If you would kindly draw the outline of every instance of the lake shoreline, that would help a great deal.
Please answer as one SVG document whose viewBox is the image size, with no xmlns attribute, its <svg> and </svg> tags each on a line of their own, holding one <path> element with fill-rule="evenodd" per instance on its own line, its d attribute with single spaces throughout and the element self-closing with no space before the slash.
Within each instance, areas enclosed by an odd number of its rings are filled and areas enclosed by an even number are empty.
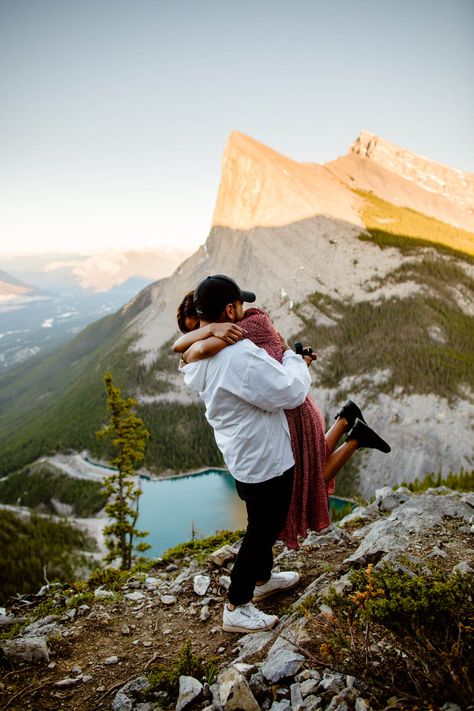
<svg viewBox="0 0 474 711">
<path fill-rule="evenodd" d="M 51 456 L 44 456 L 37 460 L 35 464 L 46 464 L 66 475 L 76 478 L 101 482 L 113 472 L 118 471 L 105 462 L 93 460 L 87 451 L 70 454 L 57 453 Z M 197 470 L 195 469 L 182 472 L 168 469 L 160 473 L 156 473 L 143 468 L 136 471 L 137 476 L 144 480 L 155 481 L 184 478 L 213 471 L 220 472 L 228 472 L 227 468 L 216 466 L 204 466 Z"/>
</svg>

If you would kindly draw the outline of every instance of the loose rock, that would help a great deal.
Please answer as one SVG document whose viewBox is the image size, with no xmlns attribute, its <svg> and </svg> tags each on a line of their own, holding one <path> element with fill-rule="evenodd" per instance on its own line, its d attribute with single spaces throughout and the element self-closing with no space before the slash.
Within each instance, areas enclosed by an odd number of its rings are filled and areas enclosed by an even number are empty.
<svg viewBox="0 0 474 711">
<path fill-rule="evenodd" d="M 1 643 L 1 648 L 5 656 L 12 661 L 19 661 L 33 663 L 49 662 L 49 653 L 45 637 L 34 637 L 30 638 L 7 640 Z"/>
<path fill-rule="evenodd" d="M 177 602 L 177 598 L 173 595 L 162 595 L 160 598 L 162 604 L 167 605 L 172 605 L 176 603 Z"/>
<path fill-rule="evenodd" d="M 105 665 L 114 665 L 118 663 L 120 661 L 119 660 L 118 656 L 114 655 L 105 659 L 104 662 Z"/>
<path fill-rule="evenodd" d="M 124 598 L 131 601 L 137 602 L 145 599 L 145 597 L 146 597 L 144 593 L 138 590 L 132 592 L 124 594 Z"/>
<path fill-rule="evenodd" d="M 74 686 L 79 683 L 82 679 L 82 675 L 72 678 L 66 678 L 55 682 L 55 686 L 61 688 L 65 688 L 69 687 Z"/>
<path fill-rule="evenodd" d="M 244 676 L 234 667 L 229 667 L 220 674 L 218 678 L 218 683 L 220 704 L 225 711 L 238 711 L 242 709 L 246 711 L 260 711 L 260 707 L 251 690 Z"/>
<path fill-rule="evenodd" d="M 194 591 L 197 595 L 202 596 L 206 594 L 210 584 L 211 580 L 209 576 L 205 575 L 196 575 L 194 578 Z"/>
<path fill-rule="evenodd" d="M 180 711 L 197 699 L 201 695 L 203 686 L 198 680 L 190 676 L 181 675 L 179 679 L 179 694 L 176 707 L 176 711 Z"/>
<path fill-rule="evenodd" d="M 295 648 L 290 647 L 282 647 L 272 654 L 269 655 L 262 666 L 261 670 L 266 679 L 271 683 L 276 683 L 282 679 L 294 676 L 299 671 L 305 660 L 304 656 L 297 652 Z"/>
</svg>

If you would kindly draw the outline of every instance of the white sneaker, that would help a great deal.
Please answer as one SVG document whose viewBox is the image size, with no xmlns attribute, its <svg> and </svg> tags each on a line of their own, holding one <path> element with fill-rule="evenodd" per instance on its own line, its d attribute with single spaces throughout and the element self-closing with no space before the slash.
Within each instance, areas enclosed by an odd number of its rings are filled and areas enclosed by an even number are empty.
<svg viewBox="0 0 474 711">
<path fill-rule="evenodd" d="M 264 585 L 255 586 L 254 592 L 253 601 L 259 601 L 278 592 L 289 590 L 296 586 L 301 578 L 297 572 L 285 571 L 285 572 L 273 573 L 268 581 Z"/>
<path fill-rule="evenodd" d="M 259 610 L 250 602 L 237 607 L 231 611 L 224 604 L 223 621 L 222 630 L 229 632 L 241 632 L 245 633 L 258 632 L 263 630 L 270 629 L 278 622 L 278 617 L 274 615 L 268 615 Z"/>
</svg>

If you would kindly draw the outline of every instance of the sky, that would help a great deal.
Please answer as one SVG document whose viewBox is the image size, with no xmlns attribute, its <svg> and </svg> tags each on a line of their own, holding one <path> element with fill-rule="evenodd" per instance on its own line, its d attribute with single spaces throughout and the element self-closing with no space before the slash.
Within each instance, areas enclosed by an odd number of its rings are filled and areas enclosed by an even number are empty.
<svg viewBox="0 0 474 711">
<path fill-rule="evenodd" d="M 474 0 L 177 0 L 0 0 L 0 253 L 76 252 L 173 246 L 191 250 L 204 242 L 209 232 L 220 176 L 222 153 L 231 130 L 238 129 L 297 161 L 324 162 L 345 154 L 361 130 L 369 130 L 397 144 L 452 167 L 474 173 Z"/>
</svg>

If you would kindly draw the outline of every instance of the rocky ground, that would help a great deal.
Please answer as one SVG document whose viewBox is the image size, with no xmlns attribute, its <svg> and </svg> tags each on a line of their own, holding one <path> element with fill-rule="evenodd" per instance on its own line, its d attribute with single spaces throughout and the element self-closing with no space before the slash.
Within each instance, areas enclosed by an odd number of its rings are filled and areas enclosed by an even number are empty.
<svg viewBox="0 0 474 711">
<path fill-rule="evenodd" d="M 224 547 L 201 562 L 195 557 L 157 563 L 148 573 L 134 575 L 115 593 L 100 585 L 87 600 L 79 596 L 64 606 L 66 592 L 60 589 L 44 604 L 45 594 L 11 604 L 0 623 L 6 631 L 16 622 L 23 622 L 8 639 L 0 641 L 0 708 L 27 711 L 112 709 L 116 711 L 157 711 L 168 708 L 215 711 L 270 709 L 274 711 L 365 711 L 371 708 L 399 708 L 396 698 L 378 699 L 363 682 L 317 663 L 311 653 L 311 632 L 299 607 L 310 596 L 318 601 L 331 584 L 341 591 L 349 588 L 349 570 L 408 555 L 422 562 L 435 559 L 442 569 L 471 575 L 474 567 L 474 495 L 439 489 L 415 496 L 405 489 L 393 490 L 386 488 L 379 491 L 375 502 L 350 514 L 343 521 L 318 535 L 311 533 L 298 551 L 289 551 L 281 545 L 276 547 L 276 564 L 283 569 L 297 569 L 301 576 L 300 586 L 289 594 L 276 596 L 260 604 L 261 609 L 280 615 L 280 623 L 273 631 L 243 636 L 221 631 L 222 608 L 235 549 Z M 181 676 L 178 701 L 166 697 L 159 689 L 147 690 L 147 677 L 157 664 L 171 664 L 186 641 L 191 640 L 193 653 L 206 659 L 217 658 L 217 678 L 211 686 L 190 676 Z M 458 709 L 449 698 L 439 699 L 439 708 L 449 711 Z"/>
</svg>

